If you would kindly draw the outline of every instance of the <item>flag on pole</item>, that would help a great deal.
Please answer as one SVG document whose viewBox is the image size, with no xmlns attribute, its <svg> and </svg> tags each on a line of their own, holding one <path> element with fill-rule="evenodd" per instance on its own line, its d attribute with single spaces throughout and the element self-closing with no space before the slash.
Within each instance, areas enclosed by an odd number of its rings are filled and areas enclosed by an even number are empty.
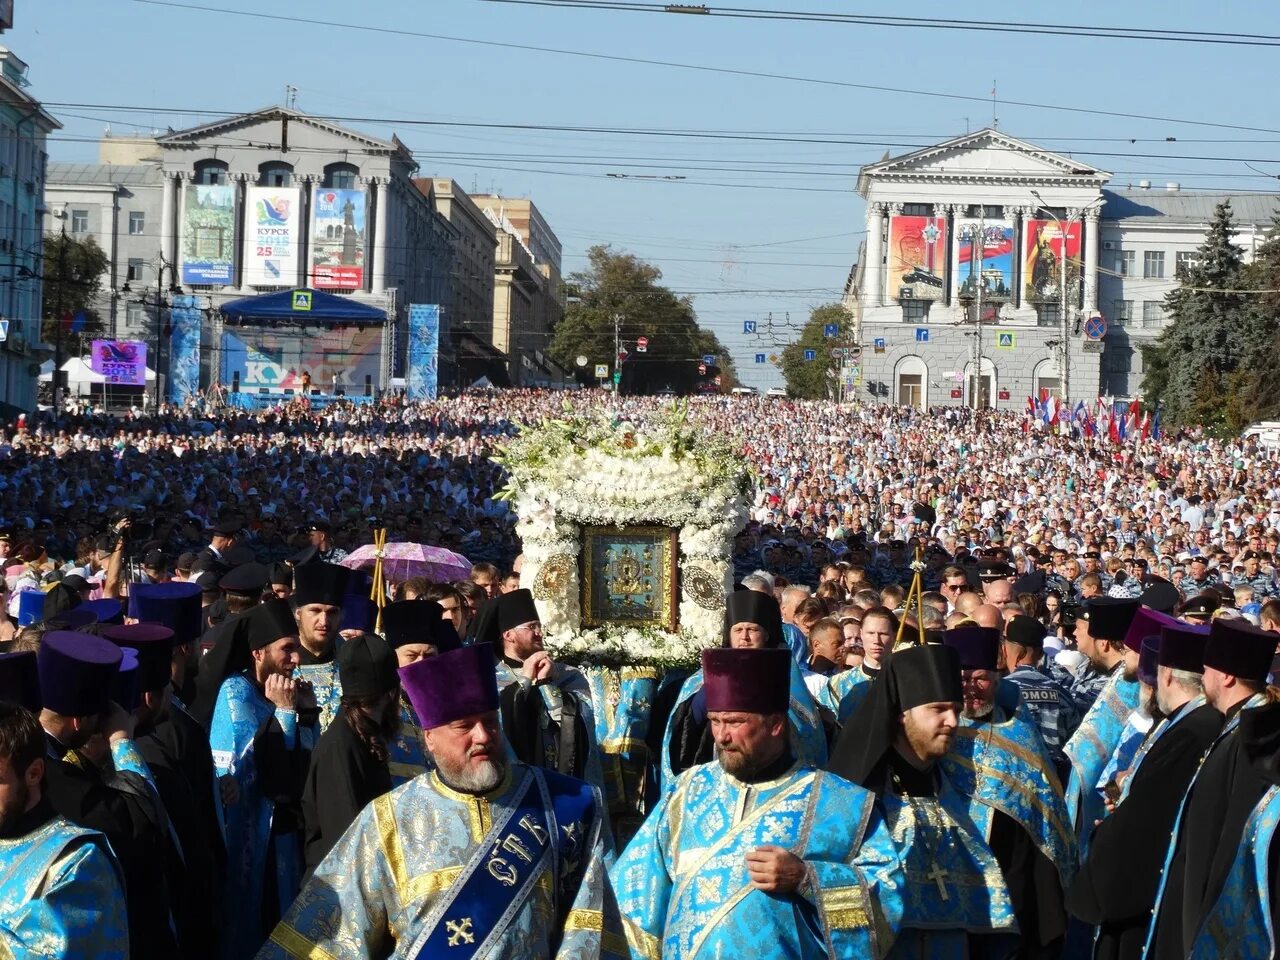
<svg viewBox="0 0 1280 960">
<path fill-rule="evenodd" d="M 1152 435 L 1153 439 L 1158 440 L 1161 438 L 1161 409 L 1158 405 L 1153 417 L 1152 426 Z"/>
</svg>

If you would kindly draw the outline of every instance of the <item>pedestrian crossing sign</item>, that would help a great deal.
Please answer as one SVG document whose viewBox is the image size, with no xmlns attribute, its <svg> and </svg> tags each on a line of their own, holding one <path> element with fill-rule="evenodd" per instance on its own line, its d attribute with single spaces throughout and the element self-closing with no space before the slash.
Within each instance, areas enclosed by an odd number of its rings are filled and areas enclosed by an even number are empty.
<svg viewBox="0 0 1280 960">
<path fill-rule="evenodd" d="M 308 290 L 295 290 L 292 296 L 292 309 L 295 311 L 310 311 L 312 308 L 312 293 Z"/>
<path fill-rule="evenodd" d="M 997 331 L 997 340 L 996 347 L 999 349 L 1014 349 L 1016 345 L 1015 338 L 1015 333 L 1008 331 Z"/>
</svg>

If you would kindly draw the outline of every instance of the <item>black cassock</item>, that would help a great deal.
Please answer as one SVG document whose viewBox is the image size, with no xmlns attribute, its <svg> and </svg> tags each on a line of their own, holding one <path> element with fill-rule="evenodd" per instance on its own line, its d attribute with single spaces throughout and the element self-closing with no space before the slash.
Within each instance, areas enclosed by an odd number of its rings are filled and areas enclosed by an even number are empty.
<svg viewBox="0 0 1280 960">
<path fill-rule="evenodd" d="M 1280 781 L 1277 765 L 1280 748 L 1280 704 L 1269 704 L 1250 710 L 1247 734 L 1244 725 L 1222 738 L 1205 760 L 1185 805 L 1150 955 L 1155 960 L 1185 959 L 1204 917 L 1216 901 L 1240 845 L 1246 822 L 1267 788 Z M 1276 899 L 1272 895 L 1273 926 L 1278 920 Z M 1229 710 L 1227 720 L 1239 709 Z M 1273 878 L 1275 854 L 1272 850 Z"/>
<path fill-rule="evenodd" d="M 584 717 L 578 707 L 577 694 L 562 690 L 563 709 L 560 721 L 553 721 L 539 685 L 514 682 L 499 691 L 499 709 L 505 738 L 520 761 L 529 765 L 548 769 L 580 779 L 586 779 L 586 765 L 593 742 Z M 504 662 L 517 674 L 523 666 L 519 661 L 504 657 Z"/>
<path fill-rule="evenodd" d="M 392 789 L 386 759 L 379 760 L 351 727 L 344 716 L 338 715 L 320 738 L 312 754 L 311 766 L 304 788 L 301 801 L 304 824 L 305 859 L 308 873 L 313 871 L 368 803 Z"/>
<path fill-rule="evenodd" d="M 1016 956 L 1027 960 L 1052 954 L 1045 951 L 1063 937 L 1067 928 L 1060 877 L 1056 866 L 1038 847 L 1027 830 L 1017 821 L 1000 811 L 994 811 L 989 843 L 1004 876 L 1021 935 L 1020 948 Z"/>
<path fill-rule="evenodd" d="M 227 858 L 213 791 L 217 789 L 208 735 L 200 725 L 176 704 L 170 704 L 168 714 L 153 728 L 137 735 L 136 744 L 152 773 L 182 849 L 185 868 L 182 885 L 170 891 L 174 904 L 174 917 L 183 958 L 210 958 L 216 955 L 220 932 L 227 921 L 222 905 Z"/>
<path fill-rule="evenodd" d="M 174 869 L 176 853 L 167 833 L 168 828 L 146 783 L 131 773 L 112 775 L 113 785 L 87 760 L 74 753 L 79 763 L 60 758 L 70 755 L 64 746 L 49 737 L 50 756 L 46 760 L 45 791 L 55 811 L 76 825 L 105 834 L 121 866 L 127 890 L 130 955 L 135 960 L 169 960 L 179 953 L 170 925 L 170 902 L 166 881 L 181 872 Z"/>
<path fill-rule="evenodd" d="M 1219 733 L 1224 718 L 1208 704 L 1195 708 L 1156 741 L 1142 761 L 1129 786 L 1128 795 L 1094 832 L 1087 859 L 1067 893 L 1067 910 L 1083 922 L 1100 927 L 1095 956 L 1098 960 L 1125 960 L 1141 957 L 1168 850 L 1171 834 L 1181 801 L 1204 753 Z"/>
</svg>

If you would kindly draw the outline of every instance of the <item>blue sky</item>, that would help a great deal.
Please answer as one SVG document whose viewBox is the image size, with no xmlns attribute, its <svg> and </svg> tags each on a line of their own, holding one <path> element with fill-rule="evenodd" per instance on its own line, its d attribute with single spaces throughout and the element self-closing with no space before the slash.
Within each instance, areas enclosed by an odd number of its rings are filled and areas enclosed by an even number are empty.
<svg viewBox="0 0 1280 960">
<path fill-rule="evenodd" d="M 566 272 L 582 267 L 588 246 L 607 242 L 658 264 L 672 288 L 692 293 L 699 319 L 731 347 L 744 381 L 765 387 L 779 381 L 775 370 L 752 361 L 775 347 L 742 335 L 743 320 L 772 321 L 779 340 L 802 323 L 811 307 L 838 299 L 863 234 L 863 205 L 853 192 L 858 166 L 991 123 L 993 80 L 1001 101 L 1011 100 L 1255 128 L 1247 130 L 995 104 L 1001 130 L 1114 172 L 1113 184 L 1176 180 L 1186 188 L 1270 190 L 1280 169 L 1280 116 L 1274 101 L 1275 48 L 728 19 L 511 5 L 480 0 L 315 0 L 259 5 L 239 0 L 204 0 L 204 5 L 478 40 L 967 96 L 970 101 L 604 60 L 440 39 L 274 21 L 125 0 L 16 0 L 16 27 L 2 40 L 31 65 L 32 90 L 66 126 L 50 146 L 52 159 L 93 161 L 100 132 L 188 126 L 212 119 L 182 110 L 244 111 L 283 101 L 285 84 L 298 87 L 298 109 L 326 116 L 401 120 L 390 125 L 354 119 L 348 125 L 384 135 L 392 128 L 414 150 L 424 174 L 453 177 L 466 188 L 533 197 L 564 244 Z M 1280 4 L 1196 4 L 1087 2 L 1073 5 L 986 3 L 980 11 L 988 19 L 1280 35 Z M 748 133 L 862 141 L 836 144 L 413 125 L 408 120 Z M 904 9 L 815 0 L 794 0 L 786 9 L 958 18 L 971 8 L 920 0 Z M 608 174 L 684 179 L 624 180 Z"/>
</svg>

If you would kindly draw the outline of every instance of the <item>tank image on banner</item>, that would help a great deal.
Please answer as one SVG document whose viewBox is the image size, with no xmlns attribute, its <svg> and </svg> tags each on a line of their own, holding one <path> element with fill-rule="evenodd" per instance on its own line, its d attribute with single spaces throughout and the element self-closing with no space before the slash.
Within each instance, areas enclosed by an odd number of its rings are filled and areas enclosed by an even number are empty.
<svg viewBox="0 0 1280 960">
<path fill-rule="evenodd" d="M 942 300 L 945 293 L 945 281 L 946 219 L 941 217 L 911 216 L 895 216 L 890 219 L 888 264 L 889 268 L 889 294 L 896 298 L 904 287 L 910 288 L 912 298 L 923 300 Z"/>
</svg>

